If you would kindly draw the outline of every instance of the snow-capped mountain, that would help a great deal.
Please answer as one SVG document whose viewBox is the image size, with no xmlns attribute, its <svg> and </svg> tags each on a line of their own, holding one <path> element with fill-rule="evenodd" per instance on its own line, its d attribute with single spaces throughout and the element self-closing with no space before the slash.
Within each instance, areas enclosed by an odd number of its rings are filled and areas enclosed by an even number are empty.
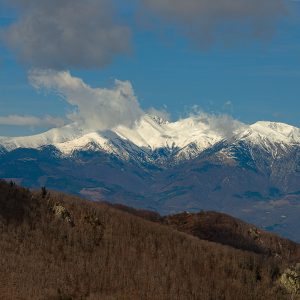
<svg viewBox="0 0 300 300">
<path fill-rule="evenodd" d="M 30 149 L 39 149 L 46 146 L 54 146 L 62 155 L 71 156 L 75 151 L 86 150 L 101 151 L 118 156 L 120 158 L 127 160 L 136 159 L 155 162 L 154 156 L 159 162 L 159 150 L 164 149 L 164 153 L 170 155 L 175 153 L 184 149 L 188 152 L 186 155 L 180 155 L 177 157 L 193 157 L 202 151 L 210 147 L 224 138 L 221 134 L 211 129 L 209 125 L 196 118 L 189 118 L 172 123 L 168 122 L 156 117 L 146 115 L 138 121 L 133 128 L 119 126 L 112 130 L 102 131 L 93 131 L 86 129 L 80 129 L 76 123 L 60 128 L 53 129 L 47 132 L 33 136 L 9 138 L 0 137 L 0 145 L 7 151 L 12 151 L 19 148 Z"/>
<path fill-rule="evenodd" d="M 125 159 L 129 159 L 131 154 L 141 152 L 150 157 L 159 150 L 164 149 L 171 155 L 176 155 L 177 161 L 193 158 L 222 141 L 227 141 L 228 143 L 245 142 L 253 146 L 259 146 L 276 156 L 278 149 L 285 150 L 290 146 L 296 145 L 300 145 L 300 129 L 294 127 L 283 123 L 265 122 L 258 122 L 252 125 L 248 126 L 241 124 L 240 128 L 236 128 L 229 136 L 224 134 L 220 128 L 213 128 L 201 118 L 197 117 L 191 117 L 174 122 L 169 122 L 153 116 L 146 115 L 140 120 L 136 124 L 133 128 L 119 126 L 112 130 L 100 132 L 81 128 L 75 123 L 60 128 L 56 128 L 44 133 L 33 136 L 8 138 L 4 137 L 0 137 L 0 146 L 7 151 L 12 151 L 19 148 L 30 149 L 38 149 L 47 146 L 53 146 L 64 155 L 72 155 L 75 151 L 86 150 L 98 150 L 113 154 Z"/>
<path fill-rule="evenodd" d="M 201 149 L 205 149 L 222 139 L 221 135 L 210 129 L 208 125 L 201 122 L 194 118 L 190 118 L 172 123 L 147 115 L 137 122 L 136 127 L 130 128 L 120 126 L 112 130 L 103 132 L 80 129 L 76 123 L 59 128 L 53 129 L 47 132 L 33 136 L 10 138 L 0 138 L 0 143 L 6 150 L 10 151 L 19 148 L 38 148 L 43 146 L 52 145 L 65 154 L 69 154 L 76 150 L 86 147 L 89 143 L 93 142 L 104 150 L 109 151 L 107 145 L 112 141 L 116 139 L 121 139 L 135 145 L 140 148 L 150 151 L 153 151 L 159 148 L 182 148 L 193 142 L 197 143 Z"/>
<path fill-rule="evenodd" d="M 300 144 L 300 129 L 283 123 L 267 122 L 258 122 L 248 127 L 250 128 L 245 131 L 240 133 L 237 137 L 239 140 L 248 142 L 253 145 L 257 145 L 263 148 L 271 153 L 276 157 L 276 148 L 280 148 L 282 150 L 287 150 L 291 146 Z"/>
<path fill-rule="evenodd" d="M 131 128 L 119 126 L 111 130 L 102 131 L 83 129 L 75 123 L 37 135 L 26 137 L 0 138 L 0 178 L 14 180 L 28 187 L 45 187 L 82 195 L 93 200 L 106 200 L 159 211 L 167 214 L 184 210 L 195 211 L 202 209 L 222 211 L 277 232 L 300 241 L 299 223 L 300 205 L 300 129 L 286 124 L 270 122 L 258 122 L 252 125 L 210 119 L 203 117 L 191 117 L 174 122 L 169 122 L 157 117 L 146 115 Z"/>
</svg>

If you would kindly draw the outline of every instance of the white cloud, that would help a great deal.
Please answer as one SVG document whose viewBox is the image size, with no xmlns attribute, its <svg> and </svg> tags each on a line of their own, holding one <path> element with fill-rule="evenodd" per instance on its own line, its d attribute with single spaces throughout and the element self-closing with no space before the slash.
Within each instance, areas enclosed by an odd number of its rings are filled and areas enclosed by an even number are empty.
<svg viewBox="0 0 300 300">
<path fill-rule="evenodd" d="M 121 24 L 118 19 L 112 1 L 107 0 L 10 0 L 7 2 L 16 7 L 18 19 L 11 26 L 3 28 L 3 38 L 6 43 L 17 55 L 22 60 L 30 65 L 35 67 L 61 69 L 69 67 L 72 68 L 98 68 L 110 63 L 116 55 L 130 51 L 130 40 L 131 32 L 128 26 Z"/>
<path fill-rule="evenodd" d="M 191 114 L 194 118 L 196 118 L 201 122 L 207 124 L 211 130 L 215 131 L 226 138 L 230 138 L 235 134 L 241 130 L 249 127 L 249 125 L 243 123 L 238 120 L 234 119 L 232 116 L 225 114 L 209 114 L 199 110 L 198 111 Z"/>
<path fill-rule="evenodd" d="M 8 116 L 0 116 L 0 125 L 22 126 L 41 127 L 46 127 L 50 126 L 59 127 L 63 126 L 66 122 L 62 119 L 49 116 L 40 117 L 32 116 L 10 115 Z"/>
<path fill-rule="evenodd" d="M 227 106 L 232 106 L 232 101 L 229 100 L 225 102 L 224 105 Z"/>
<path fill-rule="evenodd" d="M 38 90 L 45 90 L 56 93 L 74 108 L 73 112 L 67 115 L 68 123 L 76 122 L 78 127 L 90 131 L 98 130 L 100 131 L 111 130 L 121 125 L 128 127 L 134 127 L 145 112 L 141 109 L 130 82 L 126 81 L 115 81 L 115 85 L 111 88 L 92 88 L 81 79 L 73 76 L 67 71 L 60 71 L 34 69 L 29 74 L 29 82 Z M 202 111 L 198 106 L 193 106 L 190 116 L 199 122 L 207 124 L 211 130 L 215 131 L 226 138 L 230 138 L 238 131 L 244 128 L 246 129 L 248 125 L 244 124 L 228 115 L 222 114 L 209 114 Z M 65 121 L 59 118 L 48 116 L 42 118 L 31 116 L 26 116 L 10 115 L 12 116 L 0 117 L 0 125 L 12 125 L 41 127 L 49 126 L 60 127 L 65 125 Z M 169 113 L 165 110 L 158 110 L 150 107 L 146 113 L 159 117 L 160 119 L 169 120 Z"/>
<path fill-rule="evenodd" d="M 83 82 L 80 78 L 72 77 L 70 73 L 66 71 L 59 72 L 51 70 L 32 70 L 29 74 L 29 79 L 32 85 L 38 89 L 45 89 L 56 92 L 61 96 L 71 105 L 75 108 L 73 113 L 67 116 L 69 119 L 78 123 L 86 129 L 102 130 L 111 129 L 119 125 L 132 127 L 138 119 L 144 114 L 140 107 L 133 90 L 131 83 L 127 81 L 124 82 L 116 80 L 114 87 L 110 89 L 104 88 L 93 88 Z"/>
<path fill-rule="evenodd" d="M 124 82 L 116 80 L 113 88 L 93 88 L 88 85 L 81 79 L 73 76 L 67 71 L 40 70 L 34 69 L 29 74 L 29 79 L 32 85 L 37 89 L 45 89 L 57 93 L 74 108 L 74 112 L 67 116 L 71 122 L 75 122 L 84 129 L 91 130 L 109 130 L 121 125 L 128 127 L 133 127 L 136 123 L 145 113 L 141 108 L 135 95 L 131 83 L 127 81 Z M 207 124 L 211 129 L 228 138 L 241 129 L 248 126 L 226 114 L 209 114 L 202 111 L 198 106 L 194 106 L 190 115 L 199 121 Z M 165 110 L 158 110 L 151 108 L 146 112 L 167 120 L 169 119 L 169 113 Z"/>
</svg>

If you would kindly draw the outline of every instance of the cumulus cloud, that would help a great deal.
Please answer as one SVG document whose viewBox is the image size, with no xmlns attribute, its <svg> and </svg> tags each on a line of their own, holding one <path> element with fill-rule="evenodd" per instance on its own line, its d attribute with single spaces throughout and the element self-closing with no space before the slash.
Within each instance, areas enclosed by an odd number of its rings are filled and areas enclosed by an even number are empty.
<svg viewBox="0 0 300 300">
<path fill-rule="evenodd" d="M 94 88 L 85 83 L 82 79 L 73 76 L 67 71 L 60 71 L 33 69 L 29 74 L 29 80 L 33 87 L 39 90 L 52 92 L 58 95 L 68 103 L 73 109 L 72 113 L 68 114 L 65 119 L 48 116 L 42 117 L 13 115 L 0 117 L 0 125 L 13 125 L 37 127 L 60 127 L 68 123 L 76 123 L 79 128 L 89 131 L 100 130 L 98 131 L 112 130 L 121 125 L 127 127 L 134 127 L 145 114 L 145 112 L 141 109 L 130 82 L 116 80 L 114 86 L 110 88 Z M 198 106 L 194 106 L 190 115 L 196 122 L 207 124 L 209 129 L 216 132 L 228 139 L 241 130 L 247 129 L 249 125 L 243 123 L 228 115 L 222 114 L 212 114 L 203 112 Z M 165 110 L 158 110 L 150 107 L 146 113 L 157 117 L 158 122 L 169 120 L 169 113 Z"/>
<path fill-rule="evenodd" d="M 81 79 L 73 76 L 67 71 L 59 71 L 34 69 L 29 74 L 29 82 L 38 90 L 46 90 L 56 93 L 71 105 L 75 110 L 67 116 L 70 122 L 76 122 L 81 129 L 92 130 L 110 130 L 122 125 L 126 127 L 134 127 L 145 113 L 140 107 L 139 103 L 136 97 L 131 83 L 127 81 L 120 81 L 116 80 L 114 86 L 110 88 L 93 88 L 88 85 Z M 196 121 L 207 124 L 210 130 L 214 131 L 227 138 L 231 137 L 239 131 L 245 129 L 249 126 L 241 122 L 226 114 L 214 114 L 203 112 L 198 106 L 194 106 L 190 114 Z M 169 115 L 167 111 L 150 108 L 147 113 L 164 120 L 169 120 Z"/>
<path fill-rule="evenodd" d="M 234 135 L 243 130 L 248 129 L 249 125 L 243 123 L 238 120 L 234 119 L 232 116 L 224 114 L 210 114 L 200 111 L 194 112 L 191 116 L 196 119 L 200 122 L 208 125 L 211 130 L 216 132 L 222 136 L 226 138 L 230 138 Z"/>
<path fill-rule="evenodd" d="M 126 26 L 119 24 L 110 0 L 10 0 L 10 3 L 16 6 L 19 11 L 19 19 L 13 24 L 2 32 L 2 36 L 7 45 L 14 50 L 21 59 L 32 66 L 42 68 L 62 69 L 67 68 L 93 68 L 102 67 L 112 61 L 116 54 L 127 52 L 130 47 L 130 29 Z"/>
<path fill-rule="evenodd" d="M 262 39 L 269 38 L 273 33 L 275 26 L 277 20 L 286 14 L 287 10 L 284 0 L 183 0 L 140 0 L 144 12 L 151 12 L 163 20 L 176 26 L 176 28 L 189 35 L 199 46 L 206 46 L 212 43 L 218 37 L 224 40 L 228 41 L 243 37 L 252 37 Z"/>
<path fill-rule="evenodd" d="M 22 126 L 39 127 L 59 127 L 63 126 L 66 122 L 62 119 L 49 116 L 40 117 L 32 116 L 10 115 L 8 116 L 0 116 L 0 125 Z"/>
<path fill-rule="evenodd" d="M 116 80 L 114 87 L 110 89 L 104 88 L 93 88 L 83 82 L 80 78 L 72 77 L 70 73 L 66 71 L 59 72 L 51 70 L 32 70 L 29 74 L 29 79 L 32 85 L 38 89 L 45 89 L 56 92 L 61 96 L 71 105 L 75 107 L 74 112 L 67 117 L 71 120 L 78 123 L 86 129 L 104 130 L 111 129 L 119 125 L 131 127 L 143 114 L 135 95 L 131 84 L 127 81 L 124 82 Z"/>
</svg>

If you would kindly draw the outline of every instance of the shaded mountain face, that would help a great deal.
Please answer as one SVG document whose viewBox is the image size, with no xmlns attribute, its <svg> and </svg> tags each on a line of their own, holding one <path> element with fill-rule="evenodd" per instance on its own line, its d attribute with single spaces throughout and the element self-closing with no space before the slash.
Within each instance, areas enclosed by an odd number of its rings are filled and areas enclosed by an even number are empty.
<svg viewBox="0 0 300 300">
<path fill-rule="evenodd" d="M 285 124 L 266 122 L 259 122 L 250 126 L 236 125 L 229 135 L 226 130 L 217 129 L 201 118 L 190 118 L 172 123 L 146 115 L 134 128 L 121 127 L 111 131 L 102 132 L 83 130 L 79 129 L 73 124 L 32 137 L 12 138 L 0 138 L 0 177 L 18 182 L 26 186 L 35 188 L 42 186 L 83 196 L 94 201 L 104 200 L 157 211 L 162 214 L 178 213 L 183 211 L 196 212 L 202 209 L 219 211 L 231 214 L 244 220 L 300 242 L 299 218 L 300 212 L 300 129 Z"/>
</svg>

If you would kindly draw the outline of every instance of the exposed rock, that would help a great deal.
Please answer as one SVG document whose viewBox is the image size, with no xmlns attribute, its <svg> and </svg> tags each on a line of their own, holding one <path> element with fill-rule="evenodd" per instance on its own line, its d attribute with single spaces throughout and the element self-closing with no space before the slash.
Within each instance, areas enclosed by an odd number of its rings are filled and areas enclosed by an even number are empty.
<svg viewBox="0 0 300 300">
<path fill-rule="evenodd" d="M 260 234 L 257 228 L 250 228 L 249 233 L 250 237 L 254 239 L 255 240 L 259 238 L 260 236 Z"/>
<path fill-rule="evenodd" d="M 53 211 L 56 217 L 59 218 L 64 221 L 72 225 L 73 227 L 74 223 L 72 217 L 69 211 L 63 206 L 59 204 L 58 204 L 53 207 Z"/>
<path fill-rule="evenodd" d="M 291 294 L 300 294 L 300 270 L 299 265 L 298 263 L 296 268 L 289 268 L 284 271 L 279 280 L 282 286 Z"/>
</svg>

